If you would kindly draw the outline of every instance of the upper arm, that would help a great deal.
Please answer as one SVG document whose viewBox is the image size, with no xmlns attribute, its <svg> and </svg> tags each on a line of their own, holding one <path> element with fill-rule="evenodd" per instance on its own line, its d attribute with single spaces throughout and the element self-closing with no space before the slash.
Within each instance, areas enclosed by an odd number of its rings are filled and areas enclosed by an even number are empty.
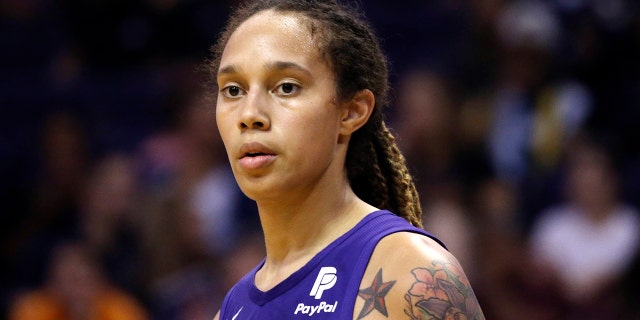
<svg viewBox="0 0 640 320">
<path fill-rule="evenodd" d="M 448 319 L 463 315 L 468 319 L 484 319 L 476 297 L 462 268 L 456 259 L 434 241 L 418 234 L 402 232 L 387 236 L 380 241 L 373 253 L 362 280 L 354 311 L 354 319 Z"/>
</svg>

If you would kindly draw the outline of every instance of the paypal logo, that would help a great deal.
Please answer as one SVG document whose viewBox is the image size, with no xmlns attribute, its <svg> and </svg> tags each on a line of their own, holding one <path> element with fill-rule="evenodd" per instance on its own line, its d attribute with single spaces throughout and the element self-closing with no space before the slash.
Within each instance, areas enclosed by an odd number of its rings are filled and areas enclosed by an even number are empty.
<svg viewBox="0 0 640 320">
<path fill-rule="evenodd" d="M 337 271 L 335 267 L 322 267 L 319 272 L 314 284 L 309 294 L 310 296 L 314 296 L 315 299 L 321 299 L 322 295 L 324 291 L 332 288 L 336 284 L 337 280 Z"/>
</svg>

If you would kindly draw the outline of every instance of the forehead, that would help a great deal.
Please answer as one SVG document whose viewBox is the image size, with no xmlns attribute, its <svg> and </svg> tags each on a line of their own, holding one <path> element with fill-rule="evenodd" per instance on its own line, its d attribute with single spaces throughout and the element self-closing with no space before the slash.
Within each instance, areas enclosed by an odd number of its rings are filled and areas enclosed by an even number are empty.
<svg viewBox="0 0 640 320">
<path fill-rule="evenodd" d="M 221 61 L 231 60 L 239 54 L 248 51 L 257 58 L 269 56 L 273 58 L 303 59 L 317 60 L 319 56 L 319 51 L 311 31 L 309 19 L 298 13 L 286 12 L 277 12 L 273 10 L 267 10 L 255 14 L 242 23 L 231 35 L 222 54 Z"/>
</svg>

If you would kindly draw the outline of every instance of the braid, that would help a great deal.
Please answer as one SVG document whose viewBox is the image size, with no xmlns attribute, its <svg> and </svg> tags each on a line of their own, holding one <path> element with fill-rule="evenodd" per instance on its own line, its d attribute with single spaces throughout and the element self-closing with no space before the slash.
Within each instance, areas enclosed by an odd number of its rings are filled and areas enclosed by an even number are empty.
<svg viewBox="0 0 640 320">
<path fill-rule="evenodd" d="M 376 128 L 370 128 L 375 130 L 368 141 L 362 141 L 363 135 L 354 135 L 347 157 L 348 176 L 353 190 L 360 197 L 367 202 L 380 208 L 389 210 L 404 218 L 416 227 L 422 227 L 422 211 L 417 190 L 407 167 L 405 159 L 396 144 L 395 139 L 382 120 Z"/>
<path fill-rule="evenodd" d="M 391 207 L 398 215 L 403 217 L 415 226 L 422 227 L 421 217 L 422 213 L 417 191 L 412 178 L 406 165 L 406 161 L 396 144 L 394 137 L 383 122 L 380 128 L 376 133 L 376 140 L 380 145 L 381 152 L 377 153 L 381 161 L 378 165 L 382 165 L 382 171 L 386 173 L 388 193 L 391 197 L 390 202 Z"/>
<path fill-rule="evenodd" d="M 367 184 L 372 189 L 368 193 L 372 199 L 370 200 L 381 208 L 388 208 L 390 211 L 392 206 L 389 204 L 392 200 L 388 191 L 389 187 L 386 182 L 385 175 L 378 161 L 383 160 L 378 157 L 373 157 L 371 164 L 372 174 Z M 373 139 L 368 146 L 369 150 L 368 154 L 375 155 L 379 155 L 380 146 Z"/>
</svg>

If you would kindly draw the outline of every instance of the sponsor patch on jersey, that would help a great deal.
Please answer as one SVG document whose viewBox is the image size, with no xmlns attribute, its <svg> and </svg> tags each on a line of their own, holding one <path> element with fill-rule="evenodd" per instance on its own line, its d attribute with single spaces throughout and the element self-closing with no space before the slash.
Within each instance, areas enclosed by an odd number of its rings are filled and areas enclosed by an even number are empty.
<svg viewBox="0 0 640 320">
<path fill-rule="evenodd" d="M 338 280 L 337 269 L 331 266 L 325 266 L 320 269 L 312 288 L 308 294 L 316 300 L 320 300 L 322 297 L 324 292 L 334 287 Z M 329 302 L 325 301 L 321 301 L 313 304 L 298 303 L 294 311 L 294 315 L 306 315 L 310 317 L 323 313 L 335 313 L 339 301 Z"/>
<path fill-rule="evenodd" d="M 314 284 L 309 294 L 310 296 L 314 296 L 314 298 L 318 300 L 321 299 L 322 295 L 324 291 L 332 288 L 336 283 L 338 278 L 337 275 L 337 271 L 335 267 L 328 266 L 326 267 L 322 267 L 319 272 Z"/>
</svg>

